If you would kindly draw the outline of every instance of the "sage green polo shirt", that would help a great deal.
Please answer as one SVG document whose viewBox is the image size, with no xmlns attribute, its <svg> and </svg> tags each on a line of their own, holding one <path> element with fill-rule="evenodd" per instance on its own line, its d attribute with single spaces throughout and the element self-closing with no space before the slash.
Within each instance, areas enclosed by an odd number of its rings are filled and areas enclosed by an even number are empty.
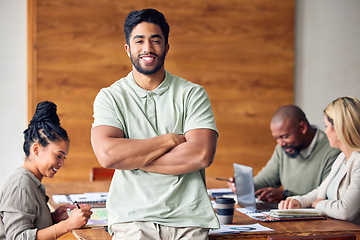
<svg viewBox="0 0 360 240">
<path fill-rule="evenodd" d="M 167 73 L 164 80 L 154 91 L 147 91 L 138 86 L 134 80 L 131 71 L 126 77 L 119 80 L 109 87 L 101 90 L 94 101 L 94 119 L 93 128 L 102 125 L 112 126 L 122 130 L 126 138 L 133 139 L 145 139 L 169 133 L 183 134 L 190 130 L 206 128 L 217 132 L 215 121 L 209 98 L 203 87 Z M 147 221 L 175 227 L 185 227 L 190 226 L 206 228 L 219 228 L 219 223 L 214 213 L 205 185 L 205 169 L 191 173 L 179 175 L 172 175 L 147 172 L 140 170 L 116 170 L 109 191 L 107 206 L 109 217 L 110 234 L 112 224 L 135 221 Z"/>
</svg>

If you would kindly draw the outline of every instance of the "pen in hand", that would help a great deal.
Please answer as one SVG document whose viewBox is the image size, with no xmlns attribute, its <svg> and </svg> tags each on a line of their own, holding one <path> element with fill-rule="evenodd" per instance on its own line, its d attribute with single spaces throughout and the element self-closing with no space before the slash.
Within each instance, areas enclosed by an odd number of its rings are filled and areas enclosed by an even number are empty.
<svg viewBox="0 0 360 240">
<path fill-rule="evenodd" d="M 77 202 L 76 200 L 74 203 L 79 210 L 80 208 L 80 207 L 78 203 Z"/>
<path fill-rule="evenodd" d="M 229 179 L 217 178 L 215 179 L 221 181 L 231 182 Z"/>
</svg>

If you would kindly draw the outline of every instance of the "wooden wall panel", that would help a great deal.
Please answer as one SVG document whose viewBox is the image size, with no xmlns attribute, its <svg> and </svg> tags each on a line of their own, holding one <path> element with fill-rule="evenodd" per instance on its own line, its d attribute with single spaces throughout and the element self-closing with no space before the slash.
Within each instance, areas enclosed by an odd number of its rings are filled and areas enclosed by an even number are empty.
<svg viewBox="0 0 360 240">
<path fill-rule="evenodd" d="M 262 0 L 227 0 L 211 2 L 204 0 L 182 0 L 176 1 L 154 0 L 136 0 L 128 1 L 106 0 L 99 1 L 93 0 L 74 1 L 70 0 L 28 0 L 31 17 L 29 27 L 30 70 L 29 85 L 29 115 L 33 114 L 36 105 L 39 101 L 48 100 L 54 101 L 57 105 L 62 124 L 68 131 L 71 140 L 70 153 L 65 166 L 52 181 L 88 180 L 91 167 L 99 166 L 90 145 L 90 133 L 92 120 L 92 106 L 95 96 L 101 88 L 106 87 L 127 74 L 132 67 L 124 49 L 123 23 L 128 11 L 151 7 L 162 11 L 170 24 L 170 50 L 165 63 L 166 69 L 171 73 L 204 86 L 210 96 L 220 136 L 214 164 L 207 171 L 208 176 L 229 177 L 232 173 L 232 163 L 236 162 L 252 166 L 256 174 L 269 158 L 275 145 L 269 129 L 269 121 L 274 110 L 284 104 L 293 103 L 294 49 L 294 1 Z"/>
</svg>

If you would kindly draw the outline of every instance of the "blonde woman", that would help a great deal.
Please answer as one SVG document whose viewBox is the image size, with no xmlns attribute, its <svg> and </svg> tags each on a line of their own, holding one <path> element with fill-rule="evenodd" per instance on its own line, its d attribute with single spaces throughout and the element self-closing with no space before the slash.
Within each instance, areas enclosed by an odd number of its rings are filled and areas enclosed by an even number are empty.
<svg viewBox="0 0 360 240">
<path fill-rule="evenodd" d="M 330 173 L 320 186 L 316 189 L 303 196 L 295 196 L 279 202 L 279 209 L 283 209 L 306 208 L 313 207 L 324 215 L 337 219 L 350 221 L 356 224 L 360 225 L 360 136 L 360 101 L 353 97 L 341 97 L 330 103 L 324 111 L 324 121 L 326 128 L 325 132 L 329 140 L 331 147 L 338 148 L 342 151 L 334 163 Z"/>
</svg>

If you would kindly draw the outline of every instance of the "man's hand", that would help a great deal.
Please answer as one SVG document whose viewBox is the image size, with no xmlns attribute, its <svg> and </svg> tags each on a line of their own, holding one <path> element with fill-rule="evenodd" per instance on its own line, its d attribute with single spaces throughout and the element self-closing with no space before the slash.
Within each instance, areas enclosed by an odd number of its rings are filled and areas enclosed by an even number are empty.
<svg viewBox="0 0 360 240">
<path fill-rule="evenodd" d="M 278 209 L 297 209 L 301 208 L 301 205 L 299 201 L 293 198 L 287 198 L 286 200 L 282 200 L 278 205 Z"/>
<path fill-rule="evenodd" d="M 276 188 L 269 187 L 267 188 L 263 188 L 256 191 L 255 194 L 259 200 L 261 200 L 267 202 L 279 202 L 284 199 L 284 197 L 283 190 Z"/>
<path fill-rule="evenodd" d="M 234 180 L 234 177 L 230 177 L 227 183 L 229 188 L 236 194 L 236 188 Z"/>
<path fill-rule="evenodd" d="M 150 172 L 164 174 L 178 175 L 192 172 L 209 167 L 213 163 L 217 142 L 217 132 L 211 129 L 207 129 L 196 129 L 190 130 L 185 133 L 185 138 L 182 138 L 182 135 L 176 135 L 178 140 L 179 144 L 173 147 L 169 150 L 165 152 L 160 156 L 144 166 L 139 167 L 139 169 Z"/>
</svg>

